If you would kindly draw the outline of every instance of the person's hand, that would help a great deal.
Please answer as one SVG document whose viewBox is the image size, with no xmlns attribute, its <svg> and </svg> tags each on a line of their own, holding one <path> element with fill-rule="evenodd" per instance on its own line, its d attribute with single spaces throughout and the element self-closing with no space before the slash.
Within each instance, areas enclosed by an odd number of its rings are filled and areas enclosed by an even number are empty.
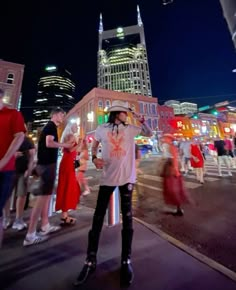
<svg viewBox="0 0 236 290">
<path fill-rule="evenodd" d="M 100 158 L 95 158 L 93 161 L 93 162 L 97 169 L 102 169 L 104 165 L 104 160 Z"/>
<path fill-rule="evenodd" d="M 132 113 L 133 117 L 139 121 L 140 123 L 144 123 L 145 119 L 144 120 L 144 116 L 141 115 L 136 113 L 137 112 L 132 111 Z"/>
<path fill-rule="evenodd" d="M 29 176 L 29 171 L 27 169 L 24 174 L 24 178 L 28 178 Z"/>
<path fill-rule="evenodd" d="M 15 154 L 16 159 L 17 158 L 23 156 L 23 153 L 19 151 L 18 150 Z"/>
<path fill-rule="evenodd" d="M 196 157 L 193 157 L 193 159 L 197 164 L 199 161 L 200 160 Z"/>
<path fill-rule="evenodd" d="M 174 170 L 174 174 L 177 178 L 178 177 L 181 175 L 179 170 L 180 169 L 176 168 Z"/>
</svg>

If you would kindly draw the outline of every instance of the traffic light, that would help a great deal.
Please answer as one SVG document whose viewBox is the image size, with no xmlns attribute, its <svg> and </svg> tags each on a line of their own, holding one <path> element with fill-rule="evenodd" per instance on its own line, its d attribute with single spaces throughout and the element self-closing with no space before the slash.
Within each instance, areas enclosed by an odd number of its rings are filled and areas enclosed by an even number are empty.
<svg viewBox="0 0 236 290">
<path fill-rule="evenodd" d="M 214 108 L 211 112 L 211 114 L 216 115 L 214 116 L 218 116 L 218 111 L 215 109 Z"/>
<path fill-rule="evenodd" d="M 198 119 L 198 114 L 196 113 L 194 114 L 193 114 L 192 118 L 194 119 Z"/>
</svg>

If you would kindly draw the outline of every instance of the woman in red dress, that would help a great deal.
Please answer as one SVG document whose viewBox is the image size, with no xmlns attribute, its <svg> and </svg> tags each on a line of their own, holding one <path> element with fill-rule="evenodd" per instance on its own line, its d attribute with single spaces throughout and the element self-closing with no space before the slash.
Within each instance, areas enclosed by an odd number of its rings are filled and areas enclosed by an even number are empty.
<svg viewBox="0 0 236 290">
<path fill-rule="evenodd" d="M 62 142 L 69 142 L 74 143 L 75 147 L 74 145 L 71 149 L 63 149 L 63 156 L 60 164 L 58 182 L 56 202 L 56 211 L 61 210 L 62 212 L 61 218 L 62 222 L 62 225 L 72 225 L 76 222 L 75 218 L 69 216 L 68 210 L 72 209 L 75 210 L 79 201 L 80 195 L 80 188 L 77 181 L 75 172 L 74 163 L 76 157 L 77 151 L 78 146 L 76 142 L 75 134 L 78 130 L 78 127 L 76 123 L 68 123 L 64 130 L 61 138 Z"/>
<path fill-rule="evenodd" d="M 198 145 L 196 140 L 195 139 L 191 145 L 191 153 L 192 157 L 190 158 L 191 166 L 194 168 L 196 168 L 196 173 L 197 179 L 202 185 L 204 182 L 203 176 L 204 174 L 204 159 L 201 150 L 200 151 L 200 146 Z"/>
<path fill-rule="evenodd" d="M 165 161 L 162 174 L 163 180 L 163 196 L 166 204 L 176 206 L 176 211 L 172 213 L 175 216 L 183 216 L 184 212 L 182 208 L 181 208 L 184 203 L 189 202 L 189 198 L 184 187 L 183 180 L 179 170 L 178 154 L 177 149 L 173 144 L 174 136 L 170 134 L 164 134 L 162 138 L 163 148 L 163 158 L 165 158 Z"/>
</svg>

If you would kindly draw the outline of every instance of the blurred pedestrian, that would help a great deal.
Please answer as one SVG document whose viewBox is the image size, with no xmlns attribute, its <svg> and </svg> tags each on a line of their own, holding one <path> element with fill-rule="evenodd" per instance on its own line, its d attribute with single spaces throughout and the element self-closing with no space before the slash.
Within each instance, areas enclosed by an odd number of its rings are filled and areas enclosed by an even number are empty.
<svg viewBox="0 0 236 290">
<path fill-rule="evenodd" d="M 0 247 L 1 247 L 3 236 L 3 208 L 5 207 L 6 203 L 10 196 L 12 191 L 15 173 L 15 155 L 17 150 L 18 150 L 24 139 L 25 128 L 24 124 L 24 120 L 20 112 L 14 109 L 10 109 L 4 105 L 3 99 L 4 97 L 4 91 L 0 88 L 0 134 L 1 138 L 0 147 Z"/>
<path fill-rule="evenodd" d="M 14 222 L 11 228 L 18 230 L 18 231 L 22 230 L 28 226 L 24 221 L 23 217 L 25 204 L 28 191 L 28 187 L 29 175 L 30 177 L 34 166 L 34 159 L 36 151 L 35 150 L 35 146 L 31 139 L 27 136 L 25 136 L 24 140 L 20 147 L 16 153 L 16 159 L 15 164 L 16 170 L 15 172 L 16 174 L 14 182 L 14 187 L 12 195 L 12 198 L 16 199 L 16 217 Z M 10 223 L 10 203 L 11 199 L 10 197 L 4 209 L 4 217 L 7 222 L 5 225 L 6 228 Z"/>
<path fill-rule="evenodd" d="M 188 201 L 188 198 L 183 184 L 183 180 L 180 172 L 179 167 L 178 149 L 173 145 L 174 137 L 172 134 L 164 134 L 162 138 L 163 157 L 165 160 L 161 176 L 163 177 L 163 196 L 166 204 L 176 206 L 176 211 L 172 213 L 175 216 L 183 216 L 184 212 L 181 206 Z"/>
<path fill-rule="evenodd" d="M 191 157 L 190 162 L 191 160 L 191 166 L 196 169 L 196 177 L 198 181 L 202 184 L 204 183 L 204 158 L 202 152 L 200 148 L 200 143 L 199 145 L 196 139 L 193 139 L 191 146 Z"/>
<path fill-rule="evenodd" d="M 217 140 L 214 141 L 214 147 L 216 148 L 217 154 L 218 168 L 219 176 L 222 176 L 222 164 L 223 162 L 226 166 L 228 171 L 228 175 L 231 176 L 232 176 L 231 168 L 230 163 L 229 156 L 228 158 L 226 147 L 224 146 L 226 146 L 225 142 L 218 137 Z"/>
<path fill-rule="evenodd" d="M 68 211 L 76 209 L 79 201 L 80 195 L 80 189 L 76 179 L 75 167 L 74 165 L 76 158 L 78 148 L 78 144 L 76 138 L 76 133 L 78 133 L 78 127 L 76 123 L 69 122 L 66 126 L 63 132 L 61 139 L 61 143 L 68 143 L 66 142 L 72 143 L 73 147 L 68 149 L 66 148 L 63 149 L 63 154 L 59 169 L 59 173 L 57 190 L 56 203 L 55 209 L 57 211 L 62 210 L 61 217 L 62 225 L 72 225 L 76 223 L 76 219 L 70 216 L 69 215 Z"/>
<path fill-rule="evenodd" d="M 131 251 L 133 234 L 132 213 L 132 191 L 136 180 L 135 159 L 135 146 L 134 137 L 140 134 L 148 137 L 152 137 L 152 131 L 142 117 L 133 112 L 133 116 L 141 123 L 141 127 L 127 124 L 127 115 L 130 110 L 127 102 L 117 101 L 113 101 L 112 106 L 108 109 L 109 115 L 108 122 L 100 126 L 96 129 L 95 136 L 92 147 L 92 160 L 96 167 L 103 170 L 102 172 L 96 207 L 91 230 L 89 231 L 88 240 L 87 257 L 84 265 L 74 285 L 82 284 L 96 268 L 97 260 L 97 252 L 99 243 L 99 239 L 103 224 L 104 217 L 109 203 L 110 198 L 117 185 L 120 191 L 122 216 L 123 220 L 122 239 L 121 268 L 120 274 L 121 284 L 126 286 L 131 284 L 133 279 L 133 270 L 131 264 Z M 100 141 L 102 145 L 102 159 L 96 156 Z"/>
<path fill-rule="evenodd" d="M 77 179 L 80 187 L 80 190 L 83 191 L 82 195 L 85 196 L 89 194 L 90 194 L 90 189 L 88 185 L 87 179 L 85 176 L 88 166 L 87 164 L 89 159 L 88 149 L 88 145 L 87 144 L 86 139 L 83 139 L 81 143 L 80 150 L 80 157 L 79 161 L 80 165 L 78 169 Z"/>
</svg>

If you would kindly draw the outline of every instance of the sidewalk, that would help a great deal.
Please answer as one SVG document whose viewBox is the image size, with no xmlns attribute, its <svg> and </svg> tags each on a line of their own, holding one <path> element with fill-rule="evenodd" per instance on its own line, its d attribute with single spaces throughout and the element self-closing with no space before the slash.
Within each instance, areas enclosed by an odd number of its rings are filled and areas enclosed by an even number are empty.
<svg viewBox="0 0 236 290">
<path fill-rule="evenodd" d="M 87 244 L 87 234 L 91 224 L 93 210 L 83 207 L 79 211 L 75 212 L 79 222 L 74 226 L 65 228 L 51 236 L 50 240 L 40 245 L 23 248 L 22 244 L 25 232 L 15 232 L 9 229 L 6 233 L 3 247 L 0 253 L 0 281 L 1 289 L 16 290 L 63 290 L 72 289 L 107 290 L 120 289 L 119 284 L 120 248 L 121 244 L 120 239 L 120 235 L 121 225 L 108 228 L 104 226 L 100 241 L 100 246 L 98 254 L 98 264 L 96 272 L 92 275 L 85 285 L 78 288 L 73 287 L 72 284 L 83 264 L 85 256 Z M 132 261 L 135 274 L 135 278 L 133 283 L 128 289 L 135 290 L 141 289 L 154 290 L 207 290 L 211 289 L 218 290 L 236 290 L 236 283 L 231 280 L 222 274 L 216 271 L 177 248 L 161 237 L 140 223 L 134 220 L 134 227 L 135 231 L 133 245 Z M 58 221 L 58 216 L 54 216 L 51 220 Z"/>
</svg>

